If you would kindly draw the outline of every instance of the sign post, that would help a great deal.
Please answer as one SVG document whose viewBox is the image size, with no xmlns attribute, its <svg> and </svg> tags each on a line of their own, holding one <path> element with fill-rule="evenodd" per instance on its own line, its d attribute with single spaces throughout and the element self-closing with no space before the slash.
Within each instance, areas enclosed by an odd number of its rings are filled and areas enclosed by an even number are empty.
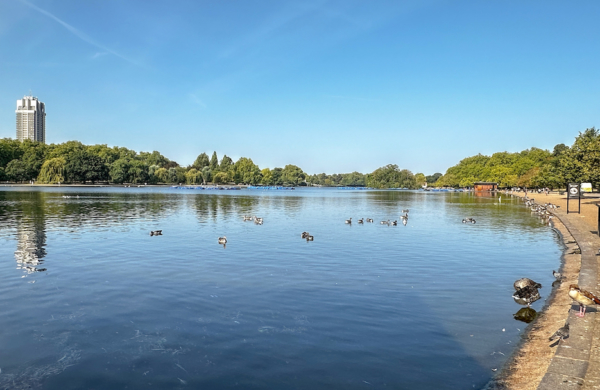
<svg viewBox="0 0 600 390">
<path fill-rule="evenodd" d="M 569 207 L 570 199 L 573 198 L 577 198 L 578 200 L 578 209 L 577 213 L 580 213 L 581 199 L 581 183 L 568 183 L 567 188 L 567 214 L 570 212 Z"/>
</svg>

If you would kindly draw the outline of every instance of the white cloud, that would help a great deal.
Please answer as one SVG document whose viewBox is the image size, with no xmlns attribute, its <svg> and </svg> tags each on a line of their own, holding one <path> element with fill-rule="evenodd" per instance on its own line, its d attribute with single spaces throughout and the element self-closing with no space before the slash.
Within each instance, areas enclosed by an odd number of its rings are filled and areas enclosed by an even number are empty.
<svg viewBox="0 0 600 390">
<path fill-rule="evenodd" d="M 139 66 L 143 66 L 141 64 L 122 55 L 96 42 L 91 38 L 81 31 L 65 22 L 49 12 L 45 10 L 40 8 L 33 4 L 25 0 L 18 0 L 22 3 L 33 9 L 38 12 L 50 18 L 55 21 L 61 25 L 74 35 L 86 42 L 98 48 L 103 50 L 104 52 L 112 54 L 126 61 Z M 96 54 L 95 56 L 92 58 L 96 58 Z"/>
</svg>

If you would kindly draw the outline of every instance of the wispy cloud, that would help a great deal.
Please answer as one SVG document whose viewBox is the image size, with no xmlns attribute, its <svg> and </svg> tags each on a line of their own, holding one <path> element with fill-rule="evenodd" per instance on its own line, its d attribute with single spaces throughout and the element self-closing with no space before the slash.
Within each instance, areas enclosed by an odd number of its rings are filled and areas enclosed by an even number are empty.
<svg viewBox="0 0 600 390">
<path fill-rule="evenodd" d="M 204 109 L 207 108 L 206 104 L 195 95 L 193 93 L 189 93 L 188 95 L 193 102 L 199 106 Z"/>
<path fill-rule="evenodd" d="M 78 29 L 65 22 L 51 13 L 45 10 L 40 8 L 26 0 L 18 0 L 22 3 L 34 10 L 50 18 L 55 21 L 61 25 L 74 35 L 85 42 L 94 46 L 102 50 L 106 53 L 109 53 L 126 61 L 133 64 L 139 66 L 143 65 L 120 54 L 115 51 L 108 48 L 103 45 L 96 42 L 94 40 Z M 103 54 L 100 53 L 96 53 L 93 58 L 98 58 L 96 57 Z"/>
<path fill-rule="evenodd" d="M 90 58 L 95 59 L 101 57 L 108 54 L 107 52 L 97 52 Z"/>
</svg>

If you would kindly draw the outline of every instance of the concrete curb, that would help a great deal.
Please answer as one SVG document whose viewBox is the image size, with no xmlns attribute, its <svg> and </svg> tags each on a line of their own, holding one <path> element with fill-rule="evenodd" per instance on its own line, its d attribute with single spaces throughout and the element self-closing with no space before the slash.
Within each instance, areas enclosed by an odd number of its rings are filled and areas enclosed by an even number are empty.
<svg viewBox="0 0 600 390">
<path fill-rule="evenodd" d="M 588 309 L 583 319 L 576 316 L 579 309 L 579 304 L 573 304 L 569 313 L 570 337 L 559 344 L 546 373 L 538 386 L 538 390 L 582 389 L 600 389 L 600 337 L 595 330 L 600 329 L 598 307 Z M 600 245 L 600 238 L 591 232 L 589 226 L 581 219 L 579 214 L 567 214 L 562 210 L 557 210 L 554 214 L 559 218 L 578 244 L 581 251 L 581 267 L 578 282 L 580 287 L 596 294 L 600 291 L 598 280 L 598 258 L 596 254 Z"/>
</svg>

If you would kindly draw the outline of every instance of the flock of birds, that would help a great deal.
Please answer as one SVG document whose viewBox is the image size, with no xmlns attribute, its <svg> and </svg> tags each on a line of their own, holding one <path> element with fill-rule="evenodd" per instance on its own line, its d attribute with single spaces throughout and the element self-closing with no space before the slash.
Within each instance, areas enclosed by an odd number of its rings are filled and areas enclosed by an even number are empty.
<svg viewBox="0 0 600 390">
<path fill-rule="evenodd" d="M 515 302 L 528 307 L 534 302 L 540 299 L 540 295 L 538 289 L 542 288 L 542 285 L 528 278 L 521 278 L 514 282 L 515 293 L 513 295 Z M 600 298 L 588 291 L 580 288 L 576 283 L 569 286 L 569 297 L 579 304 L 579 311 L 575 316 L 584 318 L 587 306 L 596 305 L 600 305 Z M 551 203 L 538 204 L 534 201 L 536 200 L 524 197 L 525 205 L 533 212 L 548 220 L 548 224 L 552 224 L 553 215 L 550 211 L 561 207 Z M 560 341 L 569 337 L 569 324 L 567 320 L 564 326 L 558 329 L 549 339 L 549 341 L 557 340 L 550 346 L 556 346 Z M 560 283 L 566 278 L 559 272 L 553 270 L 553 275 L 556 280 L 553 284 Z"/>
<path fill-rule="evenodd" d="M 399 216 L 401 223 L 405 226 L 406 226 L 408 222 L 408 217 L 409 209 L 405 209 L 401 211 L 403 214 Z M 384 220 L 379 223 L 382 225 L 393 226 L 397 226 L 398 224 L 398 220 L 390 221 L 392 220 Z M 367 224 L 368 223 L 372 223 L 375 221 L 371 218 L 362 218 L 358 220 L 357 221 L 358 224 L 364 224 L 366 219 Z M 345 220 L 345 224 L 352 224 L 352 218 L 348 218 L 350 219 Z"/>
</svg>

